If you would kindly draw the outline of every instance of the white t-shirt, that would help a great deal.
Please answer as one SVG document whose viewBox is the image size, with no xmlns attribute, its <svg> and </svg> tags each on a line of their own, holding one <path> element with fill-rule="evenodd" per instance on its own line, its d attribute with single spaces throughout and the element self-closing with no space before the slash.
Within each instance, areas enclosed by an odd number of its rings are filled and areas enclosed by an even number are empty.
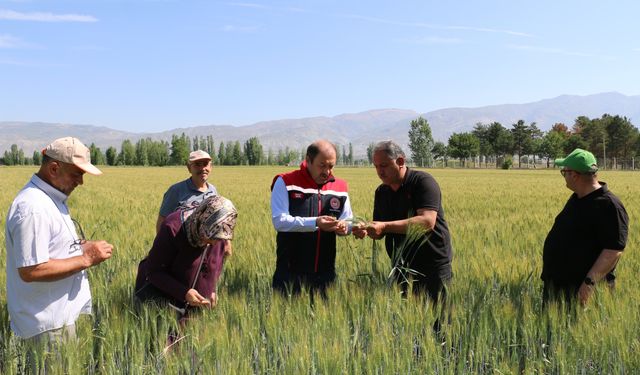
<svg viewBox="0 0 640 375">
<path fill-rule="evenodd" d="M 5 234 L 7 254 L 6 271 L 7 301 L 11 328 L 17 336 L 28 338 L 49 330 L 57 329 L 74 323 L 81 313 L 91 314 L 91 296 L 86 271 L 81 271 L 61 280 L 48 282 L 23 282 L 18 273 L 18 268 L 40 264 L 52 259 L 64 259 L 82 254 L 81 247 L 72 244 L 78 237 L 66 204 L 67 196 L 34 175 L 28 184 L 18 193 L 9 210 L 6 221 Z"/>
</svg>

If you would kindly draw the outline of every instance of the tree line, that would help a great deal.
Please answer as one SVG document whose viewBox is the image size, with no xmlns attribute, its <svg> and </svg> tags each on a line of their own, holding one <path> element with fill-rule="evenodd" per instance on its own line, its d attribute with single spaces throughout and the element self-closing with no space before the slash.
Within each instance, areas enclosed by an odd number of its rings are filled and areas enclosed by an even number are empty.
<svg viewBox="0 0 640 375">
<path fill-rule="evenodd" d="M 583 148 L 592 151 L 604 168 L 634 168 L 634 158 L 640 155 L 640 133 L 627 117 L 605 114 L 599 118 L 577 117 L 571 127 L 558 122 L 547 132 L 540 131 L 535 122 L 527 123 L 520 119 L 508 128 L 497 122 L 487 124 L 477 123 L 471 131 L 451 134 L 447 143 L 434 141 L 428 121 L 421 117 L 410 122 L 409 139 L 410 161 L 418 167 L 448 166 L 450 158 L 458 160 L 460 166 L 469 166 L 470 161 L 475 166 L 509 168 L 515 163 L 520 168 L 523 162 L 537 164 L 543 160 L 548 168 L 553 159 L 564 156 L 576 148 Z M 93 163 L 98 165 L 151 166 L 185 165 L 190 151 L 199 149 L 209 152 L 215 165 L 289 165 L 297 163 L 304 159 L 306 148 L 298 150 L 287 147 L 273 151 L 270 147 L 266 152 L 257 137 L 251 137 L 243 143 L 236 141 L 219 142 L 217 148 L 212 135 L 190 137 L 183 134 L 173 135 L 170 142 L 148 138 L 141 139 L 134 143 L 128 139 L 123 140 L 119 151 L 113 146 L 103 151 L 93 143 L 89 146 Z M 0 164 L 10 165 L 41 164 L 41 152 L 34 151 L 30 158 L 14 143 L 0 160 Z M 350 142 L 348 145 L 337 145 L 337 164 L 345 165 L 372 164 L 374 143 L 367 147 L 367 160 L 355 160 L 352 146 Z"/>
<path fill-rule="evenodd" d="M 179 135 L 172 135 L 171 142 L 147 138 L 141 139 L 134 143 L 126 138 L 122 143 L 119 151 L 112 146 L 103 151 L 92 142 L 89 146 L 92 163 L 98 165 L 123 166 L 153 166 L 186 165 L 190 151 L 203 150 L 210 154 L 213 163 L 217 165 L 288 165 L 302 161 L 306 153 L 306 148 L 299 150 L 292 149 L 288 147 L 274 151 L 269 148 L 266 152 L 257 137 L 251 137 L 242 144 L 238 141 L 220 142 L 216 148 L 213 136 L 196 136 L 191 138 L 183 133 Z M 41 152 L 34 151 L 32 157 L 27 157 L 17 145 L 13 144 L 0 160 L 0 164 L 9 165 L 40 165 L 42 158 Z M 353 165 L 355 161 L 353 155 L 353 147 L 351 143 L 347 146 L 338 147 L 338 163 Z"/>
<path fill-rule="evenodd" d="M 477 123 L 470 132 L 454 133 L 448 138 L 448 143 L 434 142 L 428 121 L 421 117 L 412 121 L 409 132 L 409 147 L 413 164 L 425 167 L 437 165 L 439 160 L 446 166 L 449 158 L 457 159 L 463 167 L 470 161 L 480 166 L 484 163 L 485 167 L 510 168 L 515 160 L 520 169 L 523 162 L 536 164 L 540 159 L 545 160 L 547 168 L 555 158 L 563 157 L 576 148 L 582 148 L 591 151 L 601 162 L 604 168 L 619 168 L 623 169 L 634 168 L 634 158 L 640 156 L 640 133 L 627 117 L 605 114 L 600 118 L 591 119 L 585 116 L 576 118 L 570 129 L 566 124 L 556 122 L 548 132 L 541 131 L 534 122 L 528 124 L 523 120 L 519 120 L 507 128 L 498 122 L 494 122 L 487 124 Z"/>
</svg>

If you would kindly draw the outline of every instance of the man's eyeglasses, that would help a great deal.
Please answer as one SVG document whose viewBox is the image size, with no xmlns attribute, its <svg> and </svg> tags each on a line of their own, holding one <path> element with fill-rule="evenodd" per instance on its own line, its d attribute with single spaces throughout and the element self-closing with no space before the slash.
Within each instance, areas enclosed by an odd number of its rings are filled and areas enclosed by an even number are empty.
<svg viewBox="0 0 640 375">
<path fill-rule="evenodd" d="M 579 172 L 574 170 L 566 169 L 561 169 L 560 172 L 563 177 L 569 172 L 571 172 L 580 175 L 593 175 L 596 173 L 594 172 Z"/>
<path fill-rule="evenodd" d="M 72 222 L 73 222 L 76 229 L 76 231 L 79 236 L 79 238 L 73 241 L 70 246 L 71 252 L 74 252 L 81 249 L 81 245 L 85 243 L 86 241 L 86 237 L 82 227 L 80 223 L 76 220 L 72 218 L 71 217 Z"/>
<path fill-rule="evenodd" d="M 576 171 L 575 171 L 572 169 L 562 169 L 561 168 L 560 173 L 562 176 L 562 177 L 566 176 L 568 172 L 574 173 L 577 174 L 587 174 L 589 173 L 584 173 Z"/>
</svg>

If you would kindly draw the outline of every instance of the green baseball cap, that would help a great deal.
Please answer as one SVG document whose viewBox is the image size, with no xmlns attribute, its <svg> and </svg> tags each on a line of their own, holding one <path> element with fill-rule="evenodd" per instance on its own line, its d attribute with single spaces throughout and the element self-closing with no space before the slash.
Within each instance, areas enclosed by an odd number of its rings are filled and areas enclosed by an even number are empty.
<svg viewBox="0 0 640 375">
<path fill-rule="evenodd" d="M 557 166 L 566 167 L 572 170 L 582 173 L 591 172 L 595 172 L 598 170 L 597 163 L 595 156 L 591 152 L 578 148 L 573 151 L 565 158 L 555 159 L 554 164 Z"/>
</svg>

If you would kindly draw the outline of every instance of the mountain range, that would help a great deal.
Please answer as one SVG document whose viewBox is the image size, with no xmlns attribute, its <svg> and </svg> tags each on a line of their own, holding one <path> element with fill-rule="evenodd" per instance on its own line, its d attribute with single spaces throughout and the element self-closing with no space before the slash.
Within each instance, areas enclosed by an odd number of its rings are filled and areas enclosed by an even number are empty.
<svg viewBox="0 0 640 375">
<path fill-rule="evenodd" d="M 470 108 L 447 108 L 424 113 L 401 109 L 379 109 L 330 117 L 315 117 L 266 121 L 244 126 L 214 125 L 188 127 L 153 133 L 127 132 L 99 126 L 36 122 L 0 121 L 0 152 L 9 149 L 12 144 L 17 144 L 29 157 L 34 150 L 40 150 L 53 139 L 70 135 L 79 138 L 87 145 L 94 143 L 104 151 L 111 145 L 119 149 L 123 140 L 128 139 L 134 142 L 142 138 L 171 141 L 171 135 L 184 133 L 191 137 L 213 135 L 217 147 L 220 142 L 237 141 L 243 142 L 251 137 L 258 137 L 266 152 L 269 148 L 275 151 L 287 147 L 299 151 L 315 139 L 325 138 L 345 147 L 352 142 L 355 158 L 364 157 L 369 143 L 392 138 L 407 149 L 410 121 L 420 116 L 427 119 L 431 127 L 434 139 L 445 142 L 451 134 L 469 131 L 478 123 L 490 123 L 496 121 L 508 128 L 522 118 L 526 123 L 536 122 L 540 129 L 546 131 L 555 123 L 563 123 L 571 127 L 578 116 L 601 117 L 604 113 L 625 116 L 633 121 L 640 119 L 640 95 L 632 96 L 611 92 L 584 96 L 566 95 L 524 104 L 507 104 Z"/>
</svg>

